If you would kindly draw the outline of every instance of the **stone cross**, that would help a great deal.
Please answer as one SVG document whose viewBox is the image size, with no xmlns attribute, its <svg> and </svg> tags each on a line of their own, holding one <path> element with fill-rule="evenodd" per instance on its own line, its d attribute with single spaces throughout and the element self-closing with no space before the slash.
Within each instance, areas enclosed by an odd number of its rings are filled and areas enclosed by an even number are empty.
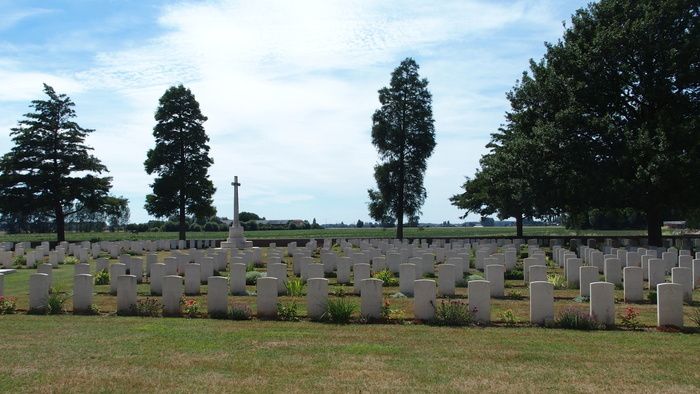
<svg viewBox="0 0 700 394">
<path fill-rule="evenodd" d="M 234 182 L 231 183 L 232 186 L 234 186 L 234 206 L 233 227 L 235 227 L 236 228 L 240 226 L 239 217 L 239 210 L 238 191 L 238 187 L 242 185 L 238 182 L 238 177 L 234 175 Z"/>
</svg>

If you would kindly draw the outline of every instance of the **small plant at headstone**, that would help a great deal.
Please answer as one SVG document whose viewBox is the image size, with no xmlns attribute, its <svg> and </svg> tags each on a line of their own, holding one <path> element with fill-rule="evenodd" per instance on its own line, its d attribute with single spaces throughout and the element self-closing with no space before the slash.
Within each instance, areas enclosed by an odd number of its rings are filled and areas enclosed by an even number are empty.
<svg viewBox="0 0 700 394">
<path fill-rule="evenodd" d="M 26 264 L 26 257 L 22 255 L 23 256 L 15 256 L 12 262 L 12 265 L 16 268 L 21 268 L 25 266 Z"/>
<path fill-rule="evenodd" d="M 191 298 L 184 298 L 184 296 L 181 300 L 182 310 L 184 316 L 190 318 L 194 318 L 199 316 L 200 312 L 200 306 L 199 302 L 195 299 Z"/>
<path fill-rule="evenodd" d="M 699 328 L 700 326 L 700 308 L 694 308 L 689 317 L 691 321 L 697 325 Z"/>
<path fill-rule="evenodd" d="M 299 278 L 292 278 L 287 281 L 285 285 L 288 295 L 292 297 L 299 297 L 303 296 L 303 291 L 304 285 L 303 281 Z"/>
<path fill-rule="evenodd" d="M 345 324 L 349 323 L 352 316 L 356 309 L 356 305 L 346 298 L 334 298 L 328 300 L 326 310 L 322 317 L 322 319 L 332 323 L 341 324 Z"/>
<path fill-rule="evenodd" d="M 377 272 L 373 275 L 374 278 L 382 280 L 384 282 L 384 286 L 393 287 L 397 286 L 399 285 L 399 281 L 390 270 L 386 269 L 381 271 Z"/>
<path fill-rule="evenodd" d="M 457 279 L 455 285 L 457 287 L 468 287 L 468 281 L 466 277 L 462 277 L 462 278 Z"/>
<path fill-rule="evenodd" d="M 552 284 L 555 289 L 566 289 L 568 286 L 565 277 L 559 274 L 550 274 L 548 275 L 547 276 L 547 281 Z"/>
<path fill-rule="evenodd" d="M 521 300 L 525 298 L 525 296 L 518 290 L 510 290 L 508 291 L 507 291 L 504 298 L 508 299 L 517 300 Z"/>
<path fill-rule="evenodd" d="M 657 300 L 657 295 L 656 291 L 652 291 L 648 292 L 646 297 L 649 302 L 656 304 Z"/>
<path fill-rule="evenodd" d="M 250 272 L 246 272 L 246 285 L 256 285 L 257 281 L 258 278 L 266 276 L 266 273 L 257 271 L 248 271 Z"/>
<path fill-rule="evenodd" d="M 53 290 L 49 295 L 47 302 L 47 314 L 61 314 L 65 312 L 64 306 L 69 297 L 67 294 L 57 290 Z"/>
<path fill-rule="evenodd" d="M 347 294 L 347 290 L 346 292 L 345 286 L 341 285 L 341 286 L 333 290 L 332 293 L 334 296 L 339 297 L 341 298 L 346 296 Z"/>
<path fill-rule="evenodd" d="M 79 261 L 76 257 L 72 256 L 68 256 L 64 258 L 63 263 L 67 265 L 74 265 L 79 263 Z"/>
<path fill-rule="evenodd" d="M 233 304 L 230 313 L 230 318 L 233 320 L 250 320 L 252 317 L 252 312 L 249 306 L 245 304 L 239 304 Z"/>
<path fill-rule="evenodd" d="M 456 300 L 441 300 L 435 309 L 435 318 L 433 322 L 435 324 L 445 326 L 466 326 L 474 323 L 474 316 L 476 311 L 470 310 L 468 303 L 463 302 Z"/>
<path fill-rule="evenodd" d="M 590 302 L 590 297 L 586 296 L 581 296 L 579 295 L 573 299 L 574 302 L 581 303 L 586 303 Z"/>
<path fill-rule="evenodd" d="M 15 313 L 16 309 L 16 298 L 14 297 L 4 296 L 0 296 L 0 315 L 11 314 Z"/>
<path fill-rule="evenodd" d="M 484 276 L 477 274 L 472 274 L 467 276 L 467 283 L 468 281 L 479 280 L 484 280 Z"/>
<path fill-rule="evenodd" d="M 560 312 L 556 319 L 556 327 L 567 329 L 588 330 L 593 330 L 601 328 L 600 322 L 598 322 L 586 312 L 580 309 L 572 307 L 568 307 Z"/>
<path fill-rule="evenodd" d="M 110 283 L 110 279 L 109 274 L 106 270 L 104 270 L 97 273 L 96 274 L 94 280 L 94 284 L 97 285 L 107 285 Z"/>
<path fill-rule="evenodd" d="M 514 313 L 511 309 L 507 309 L 499 314 L 499 317 L 503 322 L 506 326 L 514 326 L 519 323 L 519 322 Z"/>
<path fill-rule="evenodd" d="M 631 306 L 627 306 L 619 315 L 619 318 L 622 326 L 629 329 L 636 330 L 641 329 L 641 324 L 639 318 L 640 312 L 635 308 Z"/>
<path fill-rule="evenodd" d="M 148 297 L 143 299 L 138 299 L 135 306 L 132 309 L 132 314 L 137 316 L 146 317 L 157 317 L 161 316 L 163 308 L 162 303 L 157 299 Z"/>
<path fill-rule="evenodd" d="M 298 309 L 298 304 L 293 300 L 290 304 L 286 304 L 280 303 L 277 304 L 277 319 L 281 321 L 293 321 L 295 322 L 300 320 Z"/>
<path fill-rule="evenodd" d="M 615 286 L 615 290 L 623 290 L 624 288 L 622 283 L 616 283 Z"/>
<path fill-rule="evenodd" d="M 435 278 L 437 277 L 435 273 L 433 272 L 430 272 L 423 274 L 422 278 Z"/>
<path fill-rule="evenodd" d="M 512 270 L 506 272 L 504 276 L 504 279 L 509 280 L 523 280 L 524 278 L 522 267 L 518 268 L 517 267 Z"/>
</svg>

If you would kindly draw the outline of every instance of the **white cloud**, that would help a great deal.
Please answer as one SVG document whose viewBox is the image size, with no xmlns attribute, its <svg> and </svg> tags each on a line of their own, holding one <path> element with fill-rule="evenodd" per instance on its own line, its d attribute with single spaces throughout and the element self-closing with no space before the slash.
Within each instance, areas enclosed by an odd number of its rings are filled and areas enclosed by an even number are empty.
<svg viewBox="0 0 700 394">
<path fill-rule="evenodd" d="M 33 9 L 19 10 L 4 10 L 0 9 L 0 30 L 4 30 L 13 27 L 22 21 L 39 15 L 43 15 L 48 14 L 53 12 L 52 10 L 43 8 L 31 8 Z"/>
</svg>

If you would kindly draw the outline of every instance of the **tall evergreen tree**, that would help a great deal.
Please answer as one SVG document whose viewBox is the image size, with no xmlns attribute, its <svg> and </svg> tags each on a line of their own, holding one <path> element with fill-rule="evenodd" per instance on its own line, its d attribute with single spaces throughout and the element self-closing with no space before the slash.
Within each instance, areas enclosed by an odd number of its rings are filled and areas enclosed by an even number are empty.
<svg viewBox="0 0 700 394">
<path fill-rule="evenodd" d="M 381 106 L 373 115 L 372 142 L 378 151 L 381 162 L 375 166 L 375 178 L 378 190 L 369 189 L 369 213 L 374 220 L 381 221 L 387 216 L 396 217 L 397 228 L 396 237 L 403 239 L 404 218 L 418 215 L 427 195 L 423 182 L 428 160 L 436 145 L 432 107 L 432 97 L 427 88 L 428 82 L 426 78 L 421 79 L 418 73 L 419 66 L 413 59 L 407 58 L 392 72 L 390 85 L 379 90 L 379 99 Z"/>
<path fill-rule="evenodd" d="M 45 100 L 33 100 L 30 106 L 35 111 L 26 114 L 10 132 L 14 147 L 0 159 L 0 209 L 8 215 L 31 216 L 48 216 L 54 219 L 58 241 L 65 241 L 65 226 L 66 218 L 82 210 L 100 210 L 111 187 L 111 177 L 99 177 L 108 170 L 97 158 L 90 154 L 91 148 L 85 144 L 85 137 L 94 130 L 82 128 L 73 120 L 76 116 L 73 102 L 64 94 L 57 94 L 53 88 L 44 83 L 44 92 L 49 98 Z"/>
<path fill-rule="evenodd" d="M 179 224 L 179 239 L 185 240 L 187 227 L 186 217 L 188 213 L 199 218 L 214 216 L 216 211 L 212 204 L 212 197 L 215 191 L 213 184 L 209 178 L 208 171 L 213 162 L 209 155 L 208 137 L 203 126 L 207 118 L 201 113 L 199 105 L 191 91 L 183 85 L 170 87 L 160 99 L 158 108 L 155 115 L 156 125 L 153 130 L 156 144 L 154 148 L 149 150 L 144 164 L 147 174 L 157 173 L 157 176 L 151 186 L 154 192 L 146 197 L 145 207 L 148 213 L 158 217 L 166 217 L 177 213 Z"/>
<path fill-rule="evenodd" d="M 557 141 L 565 161 L 585 170 L 568 180 L 574 194 L 593 196 L 590 207 L 611 208 L 632 208 L 646 213 L 650 245 L 660 246 L 663 217 L 673 210 L 690 210 L 698 208 L 697 194 L 700 190 L 700 140 L 698 136 L 700 120 L 700 2 L 696 0 L 602 0 L 576 12 L 561 41 L 549 46 L 545 58 L 547 64 L 560 79 L 566 81 L 571 99 L 566 107 L 557 114 L 557 122 L 548 131 L 553 141 Z"/>
</svg>

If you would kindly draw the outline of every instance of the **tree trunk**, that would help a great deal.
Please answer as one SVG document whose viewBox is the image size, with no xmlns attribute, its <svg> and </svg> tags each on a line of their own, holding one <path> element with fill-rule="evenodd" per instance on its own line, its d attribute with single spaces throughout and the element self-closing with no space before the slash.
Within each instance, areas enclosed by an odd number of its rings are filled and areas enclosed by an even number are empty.
<svg viewBox="0 0 700 394">
<path fill-rule="evenodd" d="M 518 214 L 515 216 L 516 220 L 516 236 L 520 238 L 524 237 L 523 236 L 523 218 L 522 214 Z"/>
<path fill-rule="evenodd" d="M 660 209 L 654 207 L 647 210 L 647 221 L 648 243 L 651 246 L 655 246 L 659 247 L 663 246 L 662 243 L 662 233 L 661 228 L 663 224 L 663 220 L 660 213 Z"/>
<path fill-rule="evenodd" d="M 65 217 L 62 206 L 58 205 L 55 209 L 55 220 L 57 236 L 57 242 L 61 242 L 65 241 Z"/>
<path fill-rule="evenodd" d="M 186 240 L 186 225 L 185 208 L 184 199 L 181 199 L 180 203 L 179 212 L 179 240 Z"/>
<path fill-rule="evenodd" d="M 397 213 L 397 226 L 396 235 L 397 239 L 402 240 L 403 238 L 403 221 L 404 219 L 402 206 L 400 209 L 401 213 Z"/>
</svg>

